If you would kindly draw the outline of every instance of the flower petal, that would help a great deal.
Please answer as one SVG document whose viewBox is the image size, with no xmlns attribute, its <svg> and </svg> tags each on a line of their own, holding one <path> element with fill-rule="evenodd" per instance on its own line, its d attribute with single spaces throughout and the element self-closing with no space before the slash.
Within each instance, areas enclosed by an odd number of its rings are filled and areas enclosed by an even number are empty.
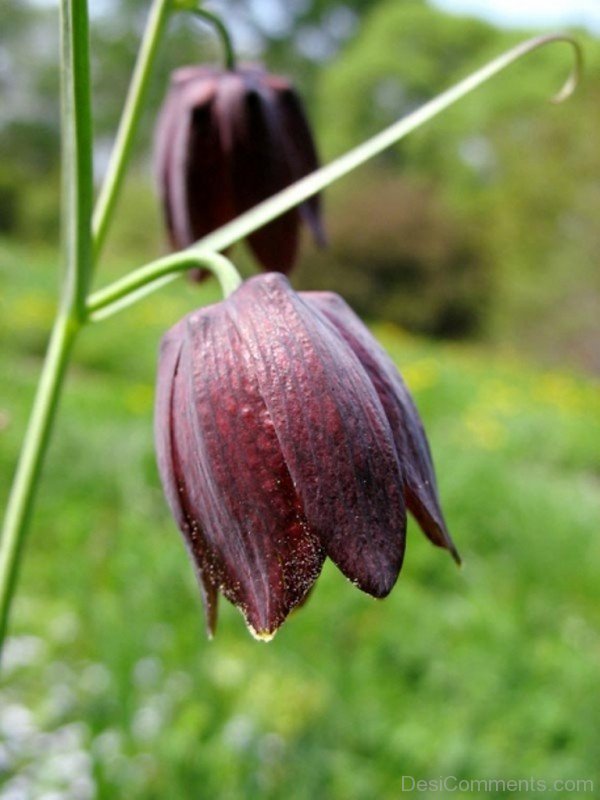
<svg viewBox="0 0 600 800">
<path fill-rule="evenodd" d="M 460 557 L 447 529 L 439 501 L 434 469 L 428 442 L 417 409 L 403 380 L 392 360 L 342 298 L 335 294 L 324 292 L 306 292 L 300 294 L 310 305 L 319 309 L 329 318 L 356 354 L 370 377 L 388 418 L 403 467 L 406 481 L 406 501 L 408 507 L 429 539 L 438 546 L 448 549 L 456 561 L 460 564 Z"/>
<path fill-rule="evenodd" d="M 231 178 L 227 160 L 223 157 L 223 143 L 220 130 L 215 121 L 218 83 L 211 80 L 201 84 L 191 83 L 181 101 L 182 117 L 177 133 L 178 137 L 173 144 L 173 160 L 172 203 L 176 220 L 181 219 L 179 246 L 188 246 L 236 216 L 232 199 Z"/>
<path fill-rule="evenodd" d="M 171 144 L 175 136 L 179 118 L 179 107 L 180 93 L 172 89 L 167 96 L 159 115 L 155 136 L 154 149 L 154 168 L 159 195 L 165 217 L 169 239 L 171 246 L 175 247 L 174 228 L 170 199 L 171 176 Z"/>
<path fill-rule="evenodd" d="M 274 102 L 277 108 L 283 133 L 282 141 L 290 168 L 293 183 L 319 168 L 319 159 L 314 141 L 300 97 L 288 81 L 277 76 L 268 76 L 267 81 L 273 92 Z M 299 210 L 303 219 L 310 228 L 317 244 L 322 247 L 326 245 L 326 237 L 321 218 L 321 196 L 317 193 L 299 206 Z"/>
<path fill-rule="evenodd" d="M 377 597 L 386 596 L 395 582 L 403 560 L 406 521 L 402 477 L 388 421 L 370 380 L 354 353 L 332 325 L 294 292 L 283 275 L 270 274 L 249 279 L 227 300 L 232 322 L 238 327 L 241 341 L 253 363 L 258 384 L 293 482 L 301 500 L 308 522 L 318 534 L 328 554 L 345 575 L 365 591 Z"/>
<path fill-rule="evenodd" d="M 250 627 L 259 638 L 270 638 L 292 609 L 301 602 L 319 574 L 325 556 L 319 540 L 308 524 L 284 461 L 274 428 L 258 387 L 252 366 L 246 362 L 237 331 L 230 325 L 224 304 L 189 315 L 181 357 L 181 400 L 174 411 L 176 437 L 186 468 L 184 481 L 190 509 L 204 532 L 208 549 L 200 555 L 209 561 L 215 578 L 224 594 L 242 610 Z M 180 425 L 181 414 L 187 414 L 187 422 Z"/>
<path fill-rule="evenodd" d="M 184 485 L 184 474 L 180 457 L 176 450 L 174 439 L 174 407 L 176 377 L 178 373 L 182 347 L 183 323 L 178 323 L 162 340 L 160 353 L 156 399 L 155 422 L 155 438 L 158 467 L 167 500 L 176 521 L 184 536 L 184 540 L 197 572 L 204 607 L 208 635 L 212 637 L 216 628 L 218 600 L 217 586 L 211 578 L 211 571 L 202 554 L 206 549 L 201 530 L 196 524 L 190 512 Z"/>
<path fill-rule="evenodd" d="M 210 168 L 207 175 L 203 170 L 204 193 L 200 195 L 189 170 L 198 173 L 197 161 L 220 164 L 222 160 L 215 151 L 218 146 L 210 119 L 210 110 L 215 93 L 217 82 L 214 70 L 203 68 L 185 68 L 174 73 L 169 93 L 160 114 L 155 143 L 155 166 L 171 244 L 175 249 L 190 245 L 205 232 L 203 228 L 199 234 L 194 228 L 194 206 L 199 202 L 209 208 L 218 207 L 219 194 L 222 190 L 222 182 L 211 178 Z M 201 211 L 200 218 L 204 219 Z"/>
<path fill-rule="evenodd" d="M 292 174 L 286 159 L 280 119 L 270 91 L 257 76 L 256 70 L 240 70 L 235 75 L 222 77 L 219 87 L 219 102 L 228 85 L 237 80 L 239 91 L 235 104 L 230 98 L 227 108 L 221 105 L 220 118 L 230 128 L 232 181 L 237 213 L 241 214 L 279 191 L 292 182 Z M 299 213 L 297 209 L 293 209 L 247 237 L 256 258 L 266 270 L 290 271 L 296 258 L 299 241 Z"/>
</svg>

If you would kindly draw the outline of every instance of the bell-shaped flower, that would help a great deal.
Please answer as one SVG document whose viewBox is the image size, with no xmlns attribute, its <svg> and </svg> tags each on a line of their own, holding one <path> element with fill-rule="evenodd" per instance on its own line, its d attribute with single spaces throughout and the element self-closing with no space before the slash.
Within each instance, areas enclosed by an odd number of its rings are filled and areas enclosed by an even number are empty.
<svg viewBox="0 0 600 800">
<path fill-rule="evenodd" d="M 200 578 L 210 634 L 214 631 L 219 591 L 241 610 L 252 632 L 259 638 L 269 639 L 294 607 L 302 603 L 318 575 L 327 556 L 356 586 L 377 598 L 389 594 L 402 567 L 408 506 L 431 541 L 457 555 L 442 518 L 428 445 L 417 412 L 397 369 L 353 312 L 335 294 L 295 293 L 284 276 L 272 273 L 249 279 L 225 301 L 189 314 L 166 334 L 161 345 L 156 406 L 155 429 L 159 470 L 170 507 L 185 538 Z"/>
<path fill-rule="evenodd" d="M 288 79 L 268 74 L 261 66 L 245 65 L 231 71 L 202 66 L 183 67 L 174 73 L 158 122 L 155 151 L 156 172 L 170 240 L 174 249 L 184 248 L 316 169 L 318 160 L 313 138 L 299 97 Z M 318 243 L 323 243 L 319 197 L 313 197 L 249 236 L 248 241 L 253 254 L 265 270 L 290 271 L 297 256 L 301 221 L 308 223 Z"/>
</svg>

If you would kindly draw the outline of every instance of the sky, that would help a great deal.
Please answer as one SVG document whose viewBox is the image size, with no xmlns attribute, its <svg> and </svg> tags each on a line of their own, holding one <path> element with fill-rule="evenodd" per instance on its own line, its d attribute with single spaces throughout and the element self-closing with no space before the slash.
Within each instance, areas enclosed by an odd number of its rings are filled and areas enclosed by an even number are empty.
<svg viewBox="0 0 600 800">
<path fill-rule="evenodd" d="M 435 5 L 450 12 L 476 15 L 500 25 L 510 27 L 538 27 L 583 26 L 600 35 L 600 0 L 430 0 Z M 91 10 L 104 4 L 105 0 L 91 0 Z M 42 5 L 54 4 L 57 0 L 33 0 Z"/>
<path fill-rule="evenodd" d="M 434 4 L 440 8 L 455 13 L 472 14 L 502 26 L 513 27 L 542 27 L 579 26 L 589 28 L 592 32 L 600 34 L 600 0 L 433 0 Z"/>
<path fill-rule="evenodd" d="M 429 0 L 432 5 L 452 13 L 477 16 L 501 27 L 514 28 L 541 28 L 557 30 L 566 27 L 579 27 L 586 28 L 595 35 L 600 35 L 600 0 Z M 116 0 L 89 0 L 91 17 L 97 16 Z M 55 5 L 58 0 L 29 0 L 39 5 Z M 269 0 L 258 0 L 257 5 L 269 6 Z M 272 7 L 276 8 L 277 4 L 275 0 Z M 302 5 L 302 0 L 297 0 Z"/>
</svg>

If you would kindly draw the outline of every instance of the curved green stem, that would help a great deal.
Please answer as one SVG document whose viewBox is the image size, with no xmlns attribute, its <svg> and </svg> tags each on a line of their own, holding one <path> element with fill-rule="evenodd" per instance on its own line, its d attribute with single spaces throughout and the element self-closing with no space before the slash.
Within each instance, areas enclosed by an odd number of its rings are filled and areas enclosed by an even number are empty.
<svg viewBox="0 0 600 800">
<path fill-rule="evenodd" d="M 62 241 L 65 274 L 60 312 L 55 321 L 6 510 L 0 543 L 0 652 L 4 641 L 28 522 L 50 436 L 71 349 L 84 317 L 86 297 L 92 269 L 91 245 L 92 171 L 92 128 L 89 71 L 89 44 L 87 3 L 80 0 L 61 0 L 61 121 L 63 144 L 62 218 L 64 222 Z"/>
<path fill-rule="evenodd" d="M 96 293 L 90 297 L 87 308 L 90 321 L 98 321 L 109 316 L 134 302 L 146 293 L 153 290 L 157 284 L 175 274 L 195 268 L 207 269 L 218 279 L 224 296 L 228 296 L 239 287 L 242 281 L 241 277 L 232 263 L 224 256 L 218 253 L 207 252 L 192 247 L 146 265 L 134 271 L 105 289 Z"/>
<path fill-rule="evenodd" d="M 198 252 L 219 252 L 229 247 L 283 214 L 347 174 L 408 135 L 518 60 L 535 50 L 555 42 L 567 43 L 574 49 L 575 64 L 564 86 L 554 98 L 552 102 L 562 102 L 571 94 L 578 82 L 581 70 L 581 52 L 578 43 L 567 35 L 554 34 L 529 39 L 506 52 L 407 116 L 331 163 L 295 183 L 198 241 L 190 250 Z M 105 302 L 116 283 L 90 296 L 88 308 L 105 308 L 107 316 L 109 302 Z M 143 294 L 147 294 L 174 279 L 174 275 L 165 275 L 144 287 Z"/>
<path fill-rule="evenodd" d="M 220 17 L 216 14 L 202 8 L 196 8 L 191 10 L 195 15 L 207 21 L 215 28 L 220 39 L 224 50 L 226 69 L 232 71 L 236 69 L 236 57 L 231 36 L 226 26 Z"/>
<path fill-rule="evenodd" d="M 135 134 L 140 120 L 151 74 L 151 70 L 161 38 L 165 30 L 173 0 L 154 0 L 141 44 L 118 129 L 107 172 L 94 210 L 93 223 L 94 252 L 96 260 L 103 246 L 116 203 L 132 148 Z"/>
</svg>

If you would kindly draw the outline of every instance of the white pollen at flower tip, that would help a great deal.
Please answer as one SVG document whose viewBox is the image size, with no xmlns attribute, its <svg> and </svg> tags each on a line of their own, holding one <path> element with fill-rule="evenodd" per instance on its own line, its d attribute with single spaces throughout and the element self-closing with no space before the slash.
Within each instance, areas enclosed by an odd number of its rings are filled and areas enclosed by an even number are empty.
<svg viewBox="0 0 600 800">
<path fill-rule="evenodd" d="M 276 631 L 271 632 L 267 631 L 258 631 L 253 628 L 248 622 L 247 626 L 251 634 L 255 640 L 266 643 L 272 641 L 276 633 Z"/>
</svg>

